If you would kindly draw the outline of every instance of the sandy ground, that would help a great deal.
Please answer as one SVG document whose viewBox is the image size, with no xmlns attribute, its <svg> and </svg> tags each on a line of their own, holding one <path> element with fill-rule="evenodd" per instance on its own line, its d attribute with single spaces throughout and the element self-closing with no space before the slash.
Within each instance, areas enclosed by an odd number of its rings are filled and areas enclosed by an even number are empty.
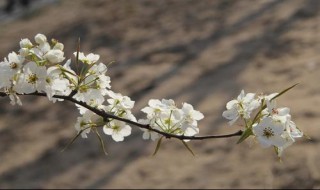
<svg viewBox="0 0 320 190">
<path fill-rule="evenodd" d="M 294 122 L 313 140 L 301 139 L 285 151 L 282 163 L 278 162 L 272 149 L 263 149 L 251 140 L 236 146 L 237 138 L 217 139 L 190 143 L 196 154 L 194 158 L 177 140 L 166 140 L 156 156 L 152 157 L 155 143 L 142 140 L 140 130 L 134 127 L 132 135 L 121 143 L 116 143 L 105 136 L 109 155 L 104 156 L 94 135 L 90 135 L 88 139 L 78 139 L 66 152 L 60 152 L 72 136 L 76 133 L 73 126 L 78 115 L 76 108 L 70 103 L 57 103 L 53 105 L 44 98 L 22 97 L 24 107 L 11 106 L 6 98 L 0 99 L 0 188 L 320 188 L 320 127 L 320 89 L 319 85 L 320 63 L 320 1 L 287 0 L 235 1 L 222 0 L 210 1 L 122 1 L 93 1 L 89 0 L 65 1 L 60 0 L 29 11 L 10 21 L 2 20 L 0 26 L 0 56 L 4 58 L 10 51 L 17 50 L 19 40 L 26 37 L 31 38 L 40 32 L 57 39 L 65 44 L 68 58 L 75 49 L 78 37 L 81 37 L 81 51 L 99 53 L 104 63 L 114 60 L 118 62 L 109 68 L 113 90 L 128 95 L 136 101 L 135 116 L 142 117 L 140 109 L 145 106 L 150 98 L 173 98 L 178 104 L 189 102 L 206 115 L 200 123 L 201 134 L 221 134 L 235 132 L 239 127 L 229 127 L 221 115 L 226 102 L 237 96 L 242 89 L 248 92 L 265 93 L 277 92 L 296 83 L 300 83 L 296 88 L 279 98 L 278 105 L 290 107 Z"/>
</svg>

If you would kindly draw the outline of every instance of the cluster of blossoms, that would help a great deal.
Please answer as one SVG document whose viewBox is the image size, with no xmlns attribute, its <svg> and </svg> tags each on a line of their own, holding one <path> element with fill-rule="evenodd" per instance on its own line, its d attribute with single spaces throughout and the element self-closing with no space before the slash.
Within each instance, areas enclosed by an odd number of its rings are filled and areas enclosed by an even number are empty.
<svg viewBox="0 0 320 190">
<path fill-rule="evenodd" d="M 162 101 L 155 99 L 151 99 L 148 104 L 148 106 L 142 109 L 142 113 L 143 112 L 147 114 L 147 119 L 140 119 L 139 122 L 145 124 L 149 124 L 150 127 L 159 131 L 171 134 L 189 136 L 193 136 L 199 133 L 199 128 L 196 122 L 204 118 L 203 114 L 193 109 L 193 106 L 187 103 L 183 103 L 182 107 L 181 109 L 177 108 L 173 100 L 162 99 Z M 147 129 L 141 129 L 144 131 L 143 135 L 143 139 L 151 139 L 154 141 L 160 137 L 159 134 Z"/>
<path fill-rule="evenodd" d="M 135 117 L 130 113 L 135 103 L 128 97 L 111 91 L 110 81 L 110 77 L 106 75 L 107 67 L 105 64 L 98 62 L 100 56 L 92 53 L 85 55 L 81 52 L 74 52 L 76 62 L 81 62 L 83 65 L 80 72 L 74 71 L 71 67 L 71 58 L 64 63 L 65 58 L 63 50 L 65 46 L 56 40 L 48 41 L 45 35 L 41 34 L 36 34 L 34 44 L 28 39 L 22 39 L 20 42 L 20 49 L 18 53 L 14 52 L 10 53 L 0 64 L 0 91 L 6 92 L 10 99 L 12 104 L 16 104 L 23 105 L 18 95 L 22 94 L 39 93 L 45 93 L 50 101 L 55 102 L 64 100 L 55 98 L 54 95 L 65 96 L 69 96 L 74 92 L 72 96 L 75 100 L 83 102 L 90 106 L 103 110 L 116 116 L 134 121 L 136 121 Z M 78 118 L 75 128 L 80 132 L 82 137 L 86 138 L 91 129 L 102 125 L 104 133 L 111 136 L 116 141 L 122 141 L 124 137 L 131 134 L 131 128 L 123 122 L 114 120 L 104 121 L 102 117 L 87 109 L 76 104 L 80 111 L 81 117 Z M 105 99 L 109 104 L 104 106 Z"/>
<path fill-rule="evenodd" d="M 10 53 L 0 64 L 0 92 L 5 92 L 9 97 L 13 105 L 23 105 L 18 95 L 37 93 L 44 93 L 50 101 L 54 102 L 65 100 L 60 97 L 69 97 L 79 102 L 83 102 L 92 108 L 125 120 L 119 120 L 111 118 L 106 119 L 92 110 L 77 104 L 80 114 L 74 127 L 83 138 L 87 138 L 87 134 L 93 130 L 98 134 L 96 127 L 103 127 L 103 131 L 106 135 L 110 135 L 114 141 L 122 141 L 131 134 L 131 127 L 124 121 L 128 121 L 138 122 L 131 111 L 134 106 L 134 102 L 128 96 L 124 96 L 111 90 L 110 77 L 106 75 L 107 70 L 107 66 L 99 61 L 100 56 L 96 54 L 91 53 L 87 55 L 79 51 L 74 53 L 75 58 L 73 60 L 69 59 L 64 62 L 64 45 L 56 40 L 48 41 L 46 36 L 42 34 L 37 34 L 34 39 L 36 43 L 32 43 L 29 39 L 22 39 L 20 42 L 20 49 L 18 53 L 14 52 Z M 141 110 L 147 114 L 147 119 L 140 120 L 140 122 L 151 128 L 170 134 L 191 136 L 200 133 L 196 122 L 204 117 L 200 112 L 194 110 L 190 104 L 184 103 L 182 109 L 178 109 L 172 100 L 150 100 L 149 106 Z M 155 140 L 159 138 L 159 134 L 145 128 L 143 138 Z M 71 68 L 76 64 L 76 69 Z M 81 68 L 79 70 L 79 64 L 81 64 Z"/>
<path fill-rule="evenodd" d="M 242 90 L 239 96 L 235 99 L 228 102 L 226 106 L 227 110 L 223 112 L 222 116 L 229 120 L 229 125 L 233 125 L 239 118 L 243 119 L 245 126 L 246 130 L 240 139 L 242 141 L 246 138 L 252 135 L 257 139 L 262 146 L 266 148 L 272 146 L 274 147 L 279 157 L 281 157 L 283 150 L 294 143 L 296 138 L 303 137 L 303 132 L 297 128 L 296 124 L 291 120 L 290 109 L 286 107 L 277 108 L 275 99 L 282 93 L 274 93 L 269 95 L 265 95 L 257 96 L 253 93 L 246 93 Z M 251 117 L 252 113 L 256 111 L 255 117 Z"/>
</svg>

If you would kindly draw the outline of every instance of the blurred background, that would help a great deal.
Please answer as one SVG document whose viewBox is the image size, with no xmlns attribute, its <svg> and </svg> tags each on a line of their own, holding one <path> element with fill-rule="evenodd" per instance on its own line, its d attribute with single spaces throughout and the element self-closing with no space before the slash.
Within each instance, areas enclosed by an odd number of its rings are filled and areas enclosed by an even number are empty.
<svg viewBox="0 0 320 190">
<path fill-rule="evenodd" d="M 38 33 L 43 33 L 49 38 L 55 38 L 64 44 L 67 59 L 76 50 L 77 40 L 81 37 L 81 51 L 88 53 L 93 52 L 101 55 L 101 61 L 105 63 L 115 60 L 108 70 L 113 90 L 129 96 L 136 101 L 134 112 L 137 117 L 143 116 L 139 110 L 152 98 L 173 98 L 179 106 L 183 102 L 189 102 L 206 116 L 200 123 L 200 135 L 231 133 L 240 130 L 239 126 L 229 127 L 226 120 L 221 116 L 227 102 L 237 96 L 243 88 L 246 92 L 267 93 L 278 92 L 296 83 L 300 84 L 279 99 L 277 105 L 290 107 L 293 120 L 313 140 L 300 139 L 292 146 L 285 150 L 282 164 L 277 158 L 272 148 L 264 149 L 256 142 L 249 140 L 237 145 L 238 137 L 223 139 L 214 139 L 189 143 L 197 156 L 192 156 L 178 140 L 166 140 L 156 156 L 152 156 L 156 143 L 143 141 L 141 131 L 133 126 L 133 134 L 121 143 L 114 143 L 108 136 L 104 136 L 109 154 L 104 155 L 94 134 L 89 135 L 89 139 L 79 139 L 64 152 L 60 152 L 76 133 L 74 126 L 79 113 L 73 104 L 66 102 L 51 103 L 40 97 L 22 97 L 24 107 L 10 106 L 8 98 L 0 98 L 0 188 L 320 188 L 320 127 L 320 89 L 319 85 L 320 63 L 320 0 L 270 0 L 252 1 L 210 0 L 196 1 L 165 0 L 161 1 L 141 0 L 126 1 L 122 0 L 45 0 L 17 1 L 9 6 L 5 0 L 0 0 L 0 53 L 1 59 L 12 51 L 18 51 L 20 38 L 32 38 Z"/>
</svg>

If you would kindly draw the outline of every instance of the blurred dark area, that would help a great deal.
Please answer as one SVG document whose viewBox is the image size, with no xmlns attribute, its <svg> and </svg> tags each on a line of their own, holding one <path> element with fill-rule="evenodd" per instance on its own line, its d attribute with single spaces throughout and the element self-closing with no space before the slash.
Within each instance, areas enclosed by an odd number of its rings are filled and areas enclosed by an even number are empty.
<svg viewBox="0 0 320 190">
<path fill-rule="evenodd" d="M 113 90 L 129 96 L 135 101 L 134 114 L 139 118 L 144 116 L 139 110 L 146 105 L 149 99 L 173 98 L 178 105 L 187 101 L 206 116 L 200 123 L 200 135 L 231 133 L 240 130 L 242 125 L 230 127 L 221 115 L 227 102 L 236 97 L 241 91 L 266 94 L 280 91 L 296 83 L 300 84 L 278 99 L 279 106 L 290 107 L 293 121 L 313 140 L 300 139 L 283 153 L 283 161 L 279 162 L 273 150 L 262 148 L 253 138 L 236 145 L 238 138 L 216 139 L 189 143 L 197 156 L 192 156 L 181 142 L 167 138 L 156 156 L 151 156 L 157 143 L 143 140 L 141 130 L 133 126 L 132 135 L 126 138 L 124 142 L 116 143 L 108 136 L 103 136 L 109 155 L 104 155 L 94 134 L 89 135 L 88 139 L 77 139 L 66 151 L 60 152 L 76 133 L 74 126 L 79 114 L 75 106 L 68 102 L 58 102 L 54 104 L 41 97 L 21 97 L 24 106 L 10 106 L 8 98 L 0 98 L 0 189 L 23 188 L 131 188 L 153 189 L 158 188 L 190 188 L 194 189 L 227 188 L 252 188 L 256 189 L 287 188 L 320 189 L 320 183 L 320 136 L 320 109 L 320 89 L 318 84 L 320 69 L 320 0 L 263 0 L 259 1 L 205 0 L 164 0 L 160 1 L 146 0 L 26 0 L 8 1 L 2 0 L 0 4 L 0 55 L 2 60 L 10 52 L 19 50 L 19 42 L 23 37 L 32 40 L 37 33 L 44 33 L 49 39 L 54 38 L 65 45 L 65 56 L 68 60 L 76 50 L 79 37 L 81 42 L 81 49 L 85 54 L 94 53 L 101 55 L 100 61 L 106 64 L 116 61 L 107 68 Z"/>
<path fill-rule="evenodd" d="M 11 13 L 15 8 L 15 7 L 20 5 L 25 8 L 27 8 L 30 4 L 31 3 L 30 0 L 6 0 L 6 3 L 4 7 L 4 11 L 8 13 Z"/>
</svg>

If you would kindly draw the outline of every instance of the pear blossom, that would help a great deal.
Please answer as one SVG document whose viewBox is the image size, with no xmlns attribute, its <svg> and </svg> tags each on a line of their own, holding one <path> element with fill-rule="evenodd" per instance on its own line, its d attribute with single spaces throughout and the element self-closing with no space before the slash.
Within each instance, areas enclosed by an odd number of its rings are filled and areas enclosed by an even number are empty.
<svg viewBox="0 0 320 190">
<path fill-rule="evenodd" d="M 263 147 L 268 147 L 272 145 L 279 147 L 283 146 L 286 142 L 284 138 L 282 136 L 284 132 L 285 128 L 283 124 L 280 122 L 273 119 L 271 118 L 273 117 L 264 117 L 261 122 L 253 126 L 253 132 L 256 136 L 260 143 Z"/>
<path fill-rule="evenodd" d="M 260 105 L 259 101 L 255 99 L 255 94 L 253 93 L 249 93 L 245 94 L 244 90 L 242 90 L 239 96 L 235 99 L 228 102 L 226 106 L 227 110 L 223 112 L 222 116 L 229 120 L 229 125 L 230 125 L 234 124 L 239 117 L 241 117 L 245 119 L 249 119 L 250 117 L 251 112 L 260 106 Z"/>
<path fill-rule="evenodd" d="M 23 62 L 24 62 L 25 58 L 19 55 L 14 52 L 10 53 L 9 52 L 8 59 L 4 59 L 4 61 L 2 62 L 0 62 L 0 88 L 6 87 L 10 87 L 13 80 L 13 77 L 21 70 Z"/>
<path fill-rule="evenodd" d="M 185 116 L 185 121 L 190 124 L 195 125 L 197 125 L 197 121 L 198 121 L 204 118 L 204 115 L 200 112 L 196 110 L 195 111 L 192 105 L 187 103 L 183 103 L 183 106 L 181 110 L 182 110 L 183 114 L 184 118 Z"/>
<path fill-rule="evenodd" d="M 156 99 L 152 99 L 148 101 L 148 106 L 140 110 L 148 115 L 146 119 L 138 120 L 141 122 L 148 125 L 153 128 L 161 131 L 178 135 L 193 136 L 199 133 L 199 129 L 196 122 L 200 120 L 204 117 L 202 113 L 198 111 L 193 109 L 193 106 L 187 103 L 183 103 L 182 107 L 181 109 L 177 108 L 173 100 L 162 99 L 161 101 Z M 141 129 L 144 131 L 143 136 L 144 139 L 149 139 L 156 140 L 159 136 L 154 134 L 151 130 Z"/>
<path fill-rule="evenodd" d="M 112 91 L 108 91 L 107 93 L 110 98 L 111 99 L 107 99 L 107 101 L 110 105 L 111 108 L 114 108 L 122 110 L 132 109 L 134 105 L 134 101 L 131 100 L 128 96 L 124 96 L 119 93 L 115 93 Z"/>
<path fill-rule="evenodd" d="M 141 129 L 143 132 L 142 138 L 145 140 L 147 140 L 152 139 L 150 140 L 155 141 L 160 138 L 160 135 L 157 133 L 147 129 Z"/>
<path fill-rule="evenodd" d="M 55 95 L 68 95 L 71 93 L 70 84 L 69 80 L 65 78 L 61 77 L 61 70 L 57 67 L 51 67 L 47 69 L 46 83 L 44 92 L 45 91 L 49 100 L 55 102 L 56 100 L 56 99 L 52 97 Z"/>
<path fill-rule="evenodd" d="M 64 56 L 64 52 L 58 49 L 52 49 L 45 53 L 43 57 L 51 63 L 58 63 L 62 62 L 65 58 Z"/>
<path fill-rule="evenodd" d="M 91 53 L 86 56 L 85 56 L 83 52 L 79 52 L 79 53 L 78 57 L 80 61 L 89 65 L 96 63 L 99 60 L 100 56 L 101 55 Z M 74 52 L 74 55 L 77 56 L 77 52 Z"/>
<path fill-rule="evenodd" d="M 17 104 L 21 106 L 22 106 L 22 103 L 19 97 L 16 93 L 12 88 L 11 86 L 10 88 L 7 88 L 5 89 L 5 93 L 9 96 L 10 102 L 11 105 L 15 105 Z"/>
<path fill-rule="evenodd" d="M 274 100 L 271 101 L 267 100 L 266 101 L 267 108 L 261 112 L 266 115 L 270 115 L 276 120 L 278 120 L 284 123 L 287 121 L 287 116 L 290 116 L 290 109 L 286 107 L 278 108 L 276 106 L 276 101 Z"/>
<path fill-rule="evenodd" d="M 47 72 L 46 73 L 46 68 L 43 66 L 39 66 L 34 62 L 28 62 L 23 68 L 23 73 L 20 74 L 16 85 L 12 88 L 18 93 L 25 94 L 32 93 L 37 91 L 42 93 L 45 89 L 45 83 Z"/>
<path fill-rule="evenodd" d="M 104 98 L 98 90 L 89 88 L 89 87 L 85 85 L 81 85 L 78 91 L 74 96 L 74 97 L 76 100 L 84 102 L 89 103 L 93 100 L 91 99 L 97 98 L 96 102 L 103 102 L 104 100 Z"/>
<path fill-rule="evenodd" d="M 125 123 L 126 122 L 115 120 L 113 120 L 108 123 L 108 124 L 103 126 L 103 132 L 108 135 L 111 135 L 113 140 L 117 142 L 125 140 L 124 139 L 124 137 L 129 136 L 131 133 L 131 127 Z"/>
<path fill-rule="evenodd" d="M 77 118 L 77 121 L 75 125 L 75 129 L 79 132 L 81 132 L 82 139 L 83 138 L 87 138 L 87 134 L 90 133 L 92 124 L 91 118 L 93 114 L 91 111 L 86 111 L 82 116 Z"/>
</svg>

